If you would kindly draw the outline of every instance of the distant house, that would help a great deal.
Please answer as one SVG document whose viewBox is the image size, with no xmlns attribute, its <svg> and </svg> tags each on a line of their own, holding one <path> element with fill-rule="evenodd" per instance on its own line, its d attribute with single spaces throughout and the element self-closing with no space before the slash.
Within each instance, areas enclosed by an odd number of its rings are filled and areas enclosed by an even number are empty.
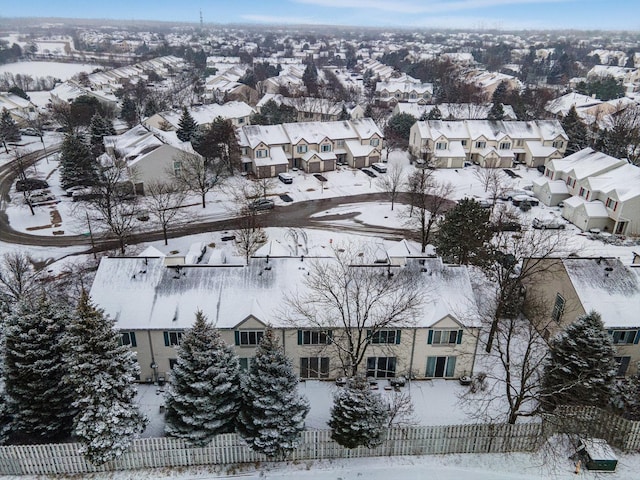
<svg viewBox="0 0 640 480">
<path fill-rule="evenodd" d="M 121 160 L 125 161 L 129 176 L 138 194 L 145 194 L 145 185 L 154 182 L 171 182 L 172 174 L 180 169 L 185 156 L 201 158 L 193 149 L 190 142 L 181 142 L 174 132 L 166 132 L 143 125 L 139 125 L 122 134 L 113 136 L 105 136 L 103 140 L 107 155 L 112 161 Z"/>
<path fill-rule="evenodd" d="M 410 129 L 409 147 L 412 154 L 420 158 L 429 155 L 437 168 L 461 168 L 465 161 L 471 161 L 485 167 L 509 168 L 516 163 L 523 163 L 530 167 L 544 165 L 552 159 L 562 157 L 566 149 L 568 138 L 559 121 L 500 121 L 478 120 L 450 121 L 429 120 L 416 122 Z"/>
<path fill-rule="evenodd" d="M 32 102 L 12 93 L 0 93 L 0 113 L 4 108 L 8 111 L 16 124 L 22 126 L 36 114 L 36 107 Z"/>
<path fill-rule="evenodd" d="M 541 268 L 536 267 L 537 274 L 525 280 L 526 296 L 536 299 L 537 305 L 545 309 L 543 313 L 537 312 L 535 317 L 540 331 L 545 339 L 549 339 L 575 321 L 577 317 L 593 311 L 599 312 L 616 349 L 616 360 L 619 366 L 618 376 L 635 375 L 638 371 L 638 363 L 640 359 L 640 319 L 637 314 L 640 308 L 640 266 L 626 266 L 617 258 L 594 257 L 596 258 L 565 258 L 529 259 L 525 262 L 537 262 Z"/>
<path fill-rule="evenodd" d="M 106 109 L 113 112 L 117 112 L 119 108 L 119 101 L 115 95 L 107 91 L 95 90 L 82 86 L 73 81 L 68 81 L 58 85 L 50 92 L 51 101 L 53 104 L 60 103 L 67 104 L 72 102 L 80 96 L 88 96 L 97 99 L 100 104 Z"/>
<path fill-rule="evenodd" d="M 491 99 L 492 96 L 496 88 L 503 82 L 507 85 L 508 89 L 513 90 L 520 90 L 524 85 L 514 76 L 496 72 L 492 72 L 484 70 L 471 70 L 465 75 L 464 80 L 467 83 L 473 84 L 483 92 L 486 99 Z"/>
<path fill-rule="evenodd" d="M 297 113 L 297 122 L 323 121 L 337 121 L 342 113 L 343 107 L 343 103 L 339 102 L 333 102 L 327 99 L 311 97 L 286 97 L 280 94 L 275 94 L 267 93 L 261 99 L 255 107 L 259 112 L 263 105 L 269 101 L 273 101 L 279 105 L 283 104 L 295 109 Z"/>
<path fill-rule="evenodd" d="M 250 364 L 266 328 L 275 328 L 286 353 L 291 359 L 300 379 L 333 379 L 346 374 L 334 350 L 327 347 L 327 342 L 344 342 L 340 322 L 333 322 L 322 328 L 312 328 L 305 324 L 293 325 L 283 315 L 287 294 L 306 290 L 304 280 L 312 263 L 336 261 L 331 258 L 286 257 L 270 256 L 266 258 L 251 258 L 247 265 L 209 265 L 205 260 L 199 265 L 172 265 L 163 258 L 139 257 L 102 258 L 90 292 L 94 302 L 115 320 L 123 342 L 136 352 L 142 381 L 152 381 L 160 376 L 167 378 L 177 359 L 177 348 L 185 330 L 192 326 L 198 309 L 220 330 L 225 341 L 234 348 L 244 369 Z M 351 268 L 377 269 L 384 275 L 406 269 L 416 275 L 416 287 L 424 290 L 424 303 L 414 317 L 405 323 L 390 325 L 373 338 L 362 367 L 367 376 L 384 379 L 403 375 L 413 378 L 456 378 L 473 373 L 480 324 L 468 272 L 465 267 L 444 265 L 439 258 L 397 258 L 392 262 L 355 265 Z"/>
<path fill-rule="evenodd" d="M 485 104 L 459 103 L 443 103 L 436 105 L 424 105 L 416 103 L 411 103 L 401 102 L 394 107 L 393 114 L 407 113 L 419 120 L 423 115 L 428 116 L 431 111 L 437 107 L 441 114 L 443 120 L 482 120 L 486 119 L 492 107 L 493 103 Z M 512 106 L 503 104 L 504 117 L 503 120 L 518 120 Z"/>
<path fill-rule="evenodd" d="M 290 168 L 299 168 L 310 173 L 316 173 L 334 170 L 338 162 L 346 163 L 355 168 L 366 167 L 380 160 L 383 137 L 382 133 L 370 117 L 356 120 L 328 122 L 302 122 L 263 126 L 259 125 L 245 126 L 238 130 L 239 145 L 242 151 L 242 159 L 246 171 L 250 171 L 259 178 L 276 176 Z"/>
<path fill-rule="evenodd" d="M 401 79 L 390 79 L 386 81 L 377 82 L 375 91 L 379 101 L 389 104 L 395 104 L 399 102 L 420 103 L 425 103 L 429 102 L 433 94 L 433 84 L 429 83 L 423 83 L 410 77 L 406 77 Z"/>
<path fill-rule="evenodd" d="M 235 126 L 250 125 L 251 115 L 256 112 L 252 107 L 243 102 L 231 101 L 221 105 L 217 104 L 210 104 L 198 106 L 192 106 L 188 110 L 192 117 L 201 128 L 206 127 L 218 117 L 228 120 Z M 179 127 L 179 122 L 182 115 L 182 110 L 172 110 L 158 113 L 144 120 L 144 124 L 151 127 L 168 131 L 176 131 Z"/>
</svg>

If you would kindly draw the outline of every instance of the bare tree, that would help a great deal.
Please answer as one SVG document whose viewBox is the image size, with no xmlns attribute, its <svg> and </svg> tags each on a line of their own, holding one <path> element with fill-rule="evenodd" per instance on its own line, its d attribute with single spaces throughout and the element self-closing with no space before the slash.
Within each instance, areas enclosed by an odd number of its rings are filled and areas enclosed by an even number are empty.
<svg viewBox="0 0 640 480">
<path fill-rule="evenodd" d="M 388 394 L 385 398 L 389 415 L 388 418 L 388 427 L 390 428 L 394 426 L 408 426 L 417 424 L 414 414 L 414 407 L 411 396 L 408 392 L 398 391 L 388 392 Z"/>
<path fill-rule="evenodd" d="M 496 168 L 499 162 L 499 158 L 494 160 L 489 159 L 485 165 L 485 167 L 475 166 L 474 171 L 474 176 L 479 180 L 483 187 L 485 192 L 491 193 L 493 201 L 495 201 L 505 186 L 505 178 L 501 169 Z"/>
<path fill-rule="evenodd" d="M 239 253 L 245 258 L 245 262 L 248 264 L 249 259 L 256 251 L 259 247 L 265 243 L 267 239 L 266 234 L 263 229 L 256 225 L 256 218 L 254 212 L 247 212 L 247 215 L 241 216 L 238 222 L 238 227 L 234 232 L 236 247 Z"/>
<path fill-rule="evenodd" d="M 164 241 L 165 245 L 168 245 L 167 231 L 170 224 L 174 224 L 185 216 L 181 209 L 184 203 L 186 192 L 173 183 L 159 182 L 152 182 L 146 186 L 145 191 L 146 196 L 144 201 L 144 205 L 155 219 L 157 224 L 162 228 Z"/>
<path fill-rule="evenodd" d="M 109 165 L 104 165 L 101 169 L 87 201 L 87 210 L 80 215 L 86 218 L 87 223 L 93 222 L 93 225 L 98 225 L 103 230 L 112 235 L 117 239 L 120 252 L 124 256 L 128 238 L 135 229 L 138 198 L 135 194 L 133 186 L 135 172 L 129 172 L 126 166 L 126 162 L 115 157 Z M 90 223 L 89 229 L 93 228 Z"/>
<path fill-rule="evenodd" d="M 381 188 L 388 196 L 391 203 L 391 210 L 393 210 L 395 202 L 405 181 L 404 169 L 400 166 L 394 164 L 389 167 L 386 174 L 379 176 L 376 182 L 379 188 Z"/>
<path fill-rule="evenodd" d="M 8 310 L 11 305 L 31 294 L 37 287 L 40 276 L 39 272 L 35 269 L 30 258 L 23 253 L 18 251 L 13 251 L 3 254 L 0 261 L 0 304 L 2 304 L 2 310 Z"/>
<path fill-rule="evenodd" d="M 436 179 L 431 169 L 424 168 L 416 169 L 409 177 L 407 183 L 407 189 L 410 196 L 411 206 L 404 222 L 411 228 L 418 231 L 420 237 L 421 247 L 421 251 L 424 253 L 429 242 L 432 229 L 439 216 L 445 212 L 451 201 L 449 199 L 453 192 L 454 188 L 452 184 L 447 182 L 441 182 Z"/>
<path fill-rule="evenodd" d="M 174 157 L 174 168 L 170 173 L 178 186 L 183 190 L 190 192 L 201 197 L 202 207 L 206 208 L 206 194 L 213 190 L 223 182 L 224 178 L 223 174 L 224 166 L 219 162 L 208 162 L 201 156 L 197 154 L 187 152 L 183 152 Z"/>
<path fill-rule="evenodd" d="M 309 271 L 304 281 L 304 289 L 287 297 L 285 318 L 298 327 L 307 327 L 323 331 L 332 330 L 333 338 L 324 346 L 334 351 L 339 359 L 345 376 L 355 376 L 365 358 L 373 336 L 379 335 L 381 330 L 403 326 L 412 325 L 425 296 L 425 291 L 416 287 L 415 273 L 408 269 L 393 271 L 390 265 L 375 266 L 362 264 L 362 258 L 367 258 L 372 253 L 365 248 L 359 251 L 354 248 L 334 246 L 333 251 L 335 258 L 314 260 L 306 267 Z"/>
<path fill-rule="evenodd" d="M 275 187 L 275 182 L 274 178 L 270 177 L 266 177 L 262 178 L 256 179 L 254 181 L 256 186 L 255 189 L 263 197 L 261 198 L 266 198 Z"/>
</svg>

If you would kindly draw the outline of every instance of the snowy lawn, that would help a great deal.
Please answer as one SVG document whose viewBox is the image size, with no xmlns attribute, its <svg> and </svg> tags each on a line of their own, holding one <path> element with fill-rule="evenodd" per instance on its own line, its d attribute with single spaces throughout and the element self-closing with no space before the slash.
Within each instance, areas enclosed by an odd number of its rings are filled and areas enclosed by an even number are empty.
<svg viewBox="0 0 640 480">
<path fill-rule="evenodd" d="M 97 68 L 103 68 L 98 65 L 55 62 L 33 61 L 24 61 L 0 65 L 0 75 L 6 72 L 14 74 L 29 75 L 33 77 L 46 77 L 50 76 L 64 81 L 68 80 L 75 75 L 81 72 L 85 72 L 90 73 Z M 63 44 L 56 43 L 56 47 Z"/>
</svg>

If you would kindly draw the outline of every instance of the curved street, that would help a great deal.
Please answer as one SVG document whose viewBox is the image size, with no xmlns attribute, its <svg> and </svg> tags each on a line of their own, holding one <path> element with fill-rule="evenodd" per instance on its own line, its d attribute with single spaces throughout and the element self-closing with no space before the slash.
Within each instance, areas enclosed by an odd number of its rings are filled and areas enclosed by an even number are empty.
<svg viewBox="0 0 640 480">
<path fill-rule="evenodd" d="M 277 206 L 272 210 L 261 212 L 258 216 L 258 227 L 285 227 L 310 228 L 372 235 L 390 239 L 410 238 L 415 234 L 409 230 L 357 223 L 350 225 L 331 223 L 337 221 L 352 218 L 357 214 L 351 213 L 325 216 L 321 219 L 311 218 L 314 214 L 340 206 L 340 205 L 389 200 L 385 193 L 371 193 L 348 196 L 334 197 L 297 202 L 289 206 Z M 5 212 L 11 186 L 19 172 L 18 160 L 14 160 L 0 167 L 0 241 L 13 244 L 46 247 L 90 246 L 91 242 L 87 235 L 64 236 L 39 236 L 17 231 L 12 228 Z M 168 237 L 173 238 L 202 233 L 233 230 L 238 228 L 238 218 L 185 224 L 169 230 Z M 163 240 L 162 230 L 154 230 L 137 233 L 130 236 L 127 243 L 132 244 Z M 95 238 L 95 250 L 100 251 L 117 248 L 118 244 L 116 240 L 106 237 Z M 24 169 L 45 157 L 44 151 L 40 150 L 24 155 L 21 159 Z M 408 195 L 400 194 L 397 203 L 409 203 Z M 59 152 L 60 144 L 48 148 L 47 154 Z M 90 253 L 91 247 L 85 251 L 80 253 Z"/>
</svg>

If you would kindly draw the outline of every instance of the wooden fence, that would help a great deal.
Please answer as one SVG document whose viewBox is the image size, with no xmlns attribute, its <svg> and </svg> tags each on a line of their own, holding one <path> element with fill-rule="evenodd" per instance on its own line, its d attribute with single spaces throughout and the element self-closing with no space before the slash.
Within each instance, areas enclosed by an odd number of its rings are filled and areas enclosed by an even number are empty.
<svg viewBox="0 0 640 480">
<path fill-rule="evenodd" d="M 237 464 L 269 460 L 264 456 L 249 449 L 237 434 L 224 434 L 216 437 L 208 446 L 200 448 L 192 447 L 182 440 L 169 438 L 148 438 L 135 440 L 130 450 L 114 461 L 101 466 L 94 466 L 78 453 L 79 445 L 74 443 L 0 447 L 0 474 L 7 475 L 81 474 L 93 472 L 165 467 L 181 467 L 216 464 Z M 461 453 L 494 453 L 537 450 L 544 435 L 543 423 L 513 424 L 482 424 L 393 428 L 388 430 L 385 441 L 378 447 L 373 449 L 363 448 L 345 449 L 331 439 L 329 430 L 310 430 L 302 432 L 300 445 L 287 460 L 302 460 L 402 455 L 415 455 Z"/>
</svg>

